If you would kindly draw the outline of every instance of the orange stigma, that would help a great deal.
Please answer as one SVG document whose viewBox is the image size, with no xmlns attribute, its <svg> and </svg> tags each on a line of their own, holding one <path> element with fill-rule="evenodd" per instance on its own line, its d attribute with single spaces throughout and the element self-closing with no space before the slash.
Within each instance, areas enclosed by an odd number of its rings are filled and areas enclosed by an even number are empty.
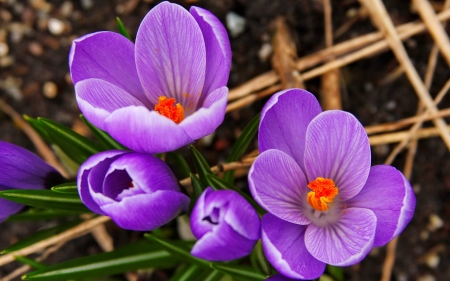
<svg viewBox="0 0 450 281">
<path fill-rule="evenodd" d="M 310 205 L 315 209 L 319 211 L 324 211 L 329 209 L 328 203 L 332 203 L 334 198 L 338 193 L 338 189 L 335 185 L 334 181 L 330 179 L 318 177 L 314 181 L 309 182 L 308 186 L 312 191 L 308 192 L 307 200 Z"/>
<path fill-rule="evenodd" d="M 161 96 L 158 98 L 158 102 L 155 106 L 154 110 L 178 124 L 184 119 L 184 110 L 183 106 L 179 103 L 175 104 L 175 99 L 173 98 L 168 98 L 165 96 Z"/>
</svg>

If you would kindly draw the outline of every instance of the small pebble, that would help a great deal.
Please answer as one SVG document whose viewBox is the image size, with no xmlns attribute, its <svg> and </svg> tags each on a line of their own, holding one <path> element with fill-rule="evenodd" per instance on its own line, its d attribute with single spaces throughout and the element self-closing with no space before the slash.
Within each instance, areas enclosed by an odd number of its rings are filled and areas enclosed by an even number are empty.
<svg viewBox="0 0 450 281">
<path fill-rule="evenodd" d="M 233 12 L 230 12 L 226 14 L 226 24 L 231 36 L 232 37 L 236 37 L 242 33 L 244 31 L 246 22 L 245 18 Z"/>
<path fill-rule="evenodd" d="M 38 57 L 42 55 L 44 51 L 44 50 L 41 44 L 37 42 L 30 42 L 28 46 L 28 51 L 33 55 Z"/>
<path fill-rule="evenodd" d="M 437 215 L 436 214 L 432 214 L 429 216 L 429 220 L 428 229 L 431 231 L 435 231 L 438 229 L 442 228 L 444 224 L 443 220 Z"/>
<path fill-rule="evenodd" d="M 439 264 L 440 260 L 439 256 L 435 253 L 426 257 L 425 262 L 427 265 L 429 267 L 433 269 L 437 268 Z"/>
<path fill-rule="evenodd" d="M 3 57 L 0 57 L 0 67 L 8 67 L 14 64 L 15 61 L 13 57 L 11 56 L 7 56 Z"/>
<path fill-rule="evenodd" d="M 9 48 L 8 44 L 4 42 L 0 42 L 0 57 L 5 57 L 9 52 Z"/>
<path fill-rule="evenodd" d="M 94 4 L 93 0 L 81 0 L 81 4 L 82 8 L 87 10 L 92 8 Z"/>
<path fill-rule="evenodd" d="M 429 236 L 429 232 L 426 230 L 422 230 L 419 235 L 419 238 L 424 241 L 427 240 L 428 240 Z"/>
<path fill-rule="evenodd" d="M 212 134 L 210 134 L 204 137 L 200 140 L 203 145 L 207 147 L 211 145 L 215 135 L 213 132 Z"/>
<path fill-rule="evenodd" d="M 55 18 L 50 18 L 48 21 L 48 28 L 51 34 L 52 33 L 54 35 L 61 35 L 63 32 L 65 28 L 65 26 L 63 22 Z"/>
<path fill-rule="evenodd" d="M 264 43 L 261 47 L 258 52 L 258 54 L 260 61 L 264 62 L 268 60 L 273 51 L 272 45 L 269 43 Z"/>
<path fill-rule="evenodd" d="M 66 83 L 70 85 L 71 85 L 73 84 L 70 73 L 66 73 L 64 77 Z"/>
<path fill-rule="evenodd" d="M 70 1 L 65 1 L 60 7 L 60 11 L 63 17 L 67 18 L 67 17 L 71 16 L 71 15 L 73 11 L 73 3 Z"/>
<path fill-rule="evenodd" d="M 58 90 L 56 85 L 54 82 L 48 81 L 49 82 L 45 82 L 43 86 L 43 90 L 44 96 L 50 99 L 52 99 L 56 97 L 58 93 Z"/>
<path fill-rule="evenodd" d="M 177 221 L 177 225 L 178 233 L 181 239 L 184 240 L 196 240 L 196 239 L 191 230 L 190 226 L 189 217 L 185 215 L 181 215 L 183 216 L 178 216 L 176 220 Z"/>
</svg>

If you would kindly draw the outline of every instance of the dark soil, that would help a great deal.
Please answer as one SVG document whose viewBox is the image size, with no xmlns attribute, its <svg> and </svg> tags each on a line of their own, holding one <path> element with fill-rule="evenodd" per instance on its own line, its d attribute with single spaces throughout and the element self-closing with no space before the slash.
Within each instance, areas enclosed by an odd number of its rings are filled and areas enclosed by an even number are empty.
<svg viewBox="0 0 450 281">
<path fill-rule="evenodd" d="M 119 15 L 133 39 L 143 17 L 158 1 L 118 0 L 50 1 L 0 0 L 0 41 L 8 45 L 9 53 L 0 58 L 0 97 L 23 115 L 49 118 L 76 129 L 80 128 L 79 112 L 74 96 L 74 89 L 70 81 L 67 58 L 72 40 L 84 34 L 101 30 L 117 31 L 115 17 Z M 391 280 L 401 281 L 412 280 L 448 280 L 450 274 L 450 154 L 439 137 L 419 141 L 411 182 L 415 188 L 417 199 L 415 217 L 400 237 L 397 249 L 397 256 Z M 207 8 L 225 22 L 225 15 L 231 11 L 246 19 L 246 26 L 242 34 L 231 38 L 233 54 L 233 64 L 228 87 L 233 88 L 271 69 L 270 59 L 263 60 L 257 55 L 264 43 L 270 43 L 273 19 L 281 15 L 285 17 L 290 28 L 300 57 L 325 48 L 322 0 L 218 0 L 180 1 L 176 2 L 187 7 L 192 4 Z M 364 125 L 375 125 L 416 115 L 418 100 L 407 78 L 403 76 L 389 83 L 381 83 L 388 73 L 399 65 L 391 52 L 385 52 L 352 64 L 341 69 L 341 87 L 344 109 L 356 115 Z M 214 165 L 224 160 L 239 131 L 262 109 L 265 99 L 227 115 L 224 122 L 217 131 L 211 144 L 198 144 L 210 164 Z M 358 265 L 345 269 L 346 280 L 380 280 L 386 248 L 374 249 L 370 255 Z M 51 264 L 102 251 L 88 234 L 68 243 L 45 262 Z M 3 223 L 0 227 L 0 249 L 42 228 L 55 225 L 56 221 L 35 223 Z M 423 77 L 433 41 L 427 33 L 407 39 L 405 46 L 419 73 Z M 0 112 L 0 139 L 34 150 L 30 141 L 14 124 L 9 117 Z M 393 0 L 385 2 L 395 24 L 405 23 L 420 18 L 411 11 L 409 1 Z M 333 25 L 335 29 L 347 21 L 348 11 L 361 7 L 357 0 L 333 1 Z M 360 20 L 335 41 L 338 43 L 375 30 L 370 20 L 366 18 Z M 431 90 L 432 96 L 436 94 L 450 76 L 449 67 L 440 56 Z M 112 224 L 107 226 L 117 246 L 137 238 L 140 234 L 122 231 Z M 383 163 L 393 146 L 387 145 L 373 149 L 373 164 Z M 320 79 L 314 79 L 306 82 L 306 88 L 313 93 L 320 93 Z M 63 30 L 51 33 L 48 27 L 49 19 L 58 19 L 63 25 Z M 0 267 L 0 277 L 4 276 L 19 266 L 18 262 Z M 430 216 L 438 216 L 444 223 L 437 229 L 430 229 Z M 398 169 L 403 170 L 405 153 L 401 153 L 393 163 Z M 50 91 L 44 94 L 43 85 L 48 82 L 55 83 L 57 92 Z M 450 99 L 445 98 L 438 107 L 442 109 L 450 106 Z M 435 258 L 439 259 L 437 265 L 432 263 Z"/>
</svg>

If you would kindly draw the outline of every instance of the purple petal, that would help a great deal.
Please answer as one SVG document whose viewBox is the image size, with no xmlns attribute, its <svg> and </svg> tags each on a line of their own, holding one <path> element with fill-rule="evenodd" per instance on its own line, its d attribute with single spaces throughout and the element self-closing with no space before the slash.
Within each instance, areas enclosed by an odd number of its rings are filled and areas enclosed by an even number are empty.
<svg viewBox="0 0 450 281">
<path fill-rule="evenodd" d="M 6 199 L 0 198 L 0 223 L 7 219 L 9 216 L 14 214 L 20 211 L 24 206 L 24 205 L 14 202 L 10 201 Z M 3 190 L 1 187 L 0 190 Z"/>
<path fill-rule="evenodd" d="M 57 171 L 33 153 L 21 147 L 4 141 L 0 141 L 0 188 L 5 189 L 38 189 L 49 188 L 56 184 L 62 183 L 62 179 Z"/>
<path fill-rule="evenodd" d="M 120 202 L 116 202 L 101 206 L 101 208 L 106 215 L 110 216 L 113 221 L 122 228 L 130 230 L 143 231 L 149 231 L 159 227 L 167 223 L 178 215 L 183 211 L 186 211 L 189 204 L 189 197 L 182 193 L 177 191 L 167 190 L 160 190 L 150 194 L 142 194 L 123 198 Z"/>
<path fill-rule="evenodd" d="M 191 139 L 196 140 L 212 133 L 213 133 L 222 122 L 223 121 L 227 105 L 228 89 L 227 87 L 223 87 L 216 90 L 209 95 L 206 99 L 202 107 L 182 121 L 179 125 L 190 137 Z"/>
<path fill-rule="evenodd" d="M 316 258 L 325 263 L 338 266 L 347 266 L 355 264 L 362 260 L 369 252 L 372 248 L 375 235 L 377 217 L 371 210 L 358 208 L 343 209 L 341 218 L 338 222 L 324 226 L 318 226 L 311 224 L 308 226 L 305 234 L 305 242 L 307 250 Z"/>
<path fill-rule="evenodd" d="M 258 140 L 260 152 L 270 149 L 278 149 L 290 155 L 304 171 L 304 161 L 303 161 L 305 146 L 305 136 L 308 125 L 314 117 L 318 115 L 322 111 L 317 100 L 312 94 L 305 90 L 299 89 L 291 89 L 283 91 L 277 93 L 271 97 L 264 107 L 261 113 L 261 119 L 258 136 Z"/>
<path fill-rule="evenodd" d="M 131 106 L 125 108 L 119 109 L 113 112 L 105 121 L 105 130 L 116 140 L 125 146 L 137 152 L 144 152 L 153 154 L 171 151 L 175 150 L 194 141 L 185 132 L 181 127 L 171 120 L 154 111 L 150 111 L 146 108 L 141 106 L 137 107 Z"/>
<path fill-rule="evenodd" d="M 318 177 L 328 178 L 333 180 L 339 189 L 339 195 L 342 200 L 347 200 L 358 194 L 366 182 L 370 169 L 371 156 L 369 140 L 363 127 L 359 121 L 351 114 L 343 111 L 333 110 L 321 113 L 309 125 L 306 133 L 305 160 L 305 167 L 307 176 L 309 181 L 315 180 Z"/>
<path fill-rule="evenodd" d="M 205 45 L 200 28 L 190 13 L 179 5 L 163 2 L 152 9 L 143 20 L 139 28 L 136 39 L 136 65 L 141 82 L 148 97 L 152 103 L 156 104 L 159 96 L 174 97 L 184 108 L 187 116 L 196 110 L 198 101 L 201 95 L 205 78 L 206 56 Z"/>
<path fill-rule="evenodd" d="M 143 192 L 148 193 L 155 192 L 159 190 L 166 190 L 179 191 L 179 187 L 175 176 L 169 167 L 160 159 L 150 154 L 134 153 L 130 153 L 125 155 L 124 155 L 114 161 L 110 166 L 109 171 L 122 171 L 128 175 L 121 178 L 124 180 L 128 180 L 126 183 L 128 188 L 130 178 L 135 186 L 136 187 L 130 189 L 141 189 Z M 108 192 L 106 183 L 105 181 L 103 191 L 105 195 Z"/>
<path fill-rule="evenodd" d="M 190 12 L 198 24 L 202 32 L 205 41 L 206 53 L 206 73 L 205 82 L 202 94 L 202 96 L 199 101 L 199 105 L 203 105 L 203 102 L 206 97 L 215 90 L 226 85 L 228 80 L 231 66 L 231 58 L 232 56 L 230 43 L 226 29 L 218 19 L 210 12 L 198 7 L 191 7 Z"/>
<path fill-rule="evenodd" d="M 206 220 L 203 219 L 208 215 L 207 213 L 206 206 L 205 199 L 207 195 L 214 192 L 213 188 L 208 187 L 202 193 L 197 200 L 191 214 L 190 219 L 190 224 L 193 235 L 198 239 L 199 239 L 203 236 L 208 232 L 212 231 L 215 226 Z"/>
<path fill-rule="evenodd" d="M 76 97 L 80 109 L 89 121 L 101 129 L 104 129 L 104 120 L 114 111 L 120 108 L 135 105 L 133 106 L 145 105 L 133 96 L 115 85 L 103 80 L 95 79 L 87 79 L 79 82 L 75 85 Z"/>
<path fill-rule="evenodd" d="M 304 214 L 307 203 L 306 197 L 307 193 L 306 180 L 302 171 L 295 161 L 287 154 L 278 150 L 272 149 L 264 152 L 259 155 L 251 167 L 249 172 L 248 179 L 250 191 L 257 202 L 269 212 L 278 217 L 289 222 L 297 224 L 305 225 L 311 222 Z"/>
<path fill-rule="evenodd" d="M 103 188 L 103 181 L 111 163 L 121 155 L 128 153 L 127 151 L 113 150 L 101 152 L 92 156 L 85 161 L 80 167 L 77 178 L 77 182 L 78 192 L 83 203 L 91 210 L 96 213 L 104 215 L 105 213 L 100 209 L 99 204 L 92 198 L 92 194 L 101 193 Z"/>
<path fill-rule="evenodd" d="M 192 249 L 191 254 L 196 257 L 212 261 L 229 261 L 249 255 L 252 251 L 257 240 L 249 239 L 243 236 L 234 229 L 227 222 L 222 222 L 218 227 L 202 236 L 196 243 Z"/>
<path fill-rule="evenodd" d="M 357 195 L 346 202 L 346 206 L 351 207 L 367 208 L 373 211 L 377 218 L 377 225 L 374 243 L 375 247 L 383 246 L 402 231 L 413 217 L 415 205 L 415 196 L 411 186 L 400 171 L 391 166 L 383 165 L 379 165 L 371 168 L 369 176 L 364 187 Z"/>
<path fill-rule="evenodd" d="M 273 265 L 276 270 L 285 276 L 296 279 L 314 279 L 319 277 L 325 271 L 325 264 L 312 256 L 308 251 L 305 245 L 305 231 L 307 227 L 302 225 L 293 224 L 280 219 L 270 214 L 265 214 L 262 219 L 262 243 L 264 252 L 269 262 Z"/>
<path fill-rule="evenodd" d="M 138 99 L 145 103 L 146 98 L 137 74 L 134 55 L 134 44 L 129 40 L 120 34 L 112 32 L 99 32 L 90 34 L 74 40 L 72 46 L 69 57 L 69 65 L 73 83 L 76 84 L 80 81 L 92 78 L 97 78 L 108 82 L 116 86 L 133 95 Z"/>
</svg>

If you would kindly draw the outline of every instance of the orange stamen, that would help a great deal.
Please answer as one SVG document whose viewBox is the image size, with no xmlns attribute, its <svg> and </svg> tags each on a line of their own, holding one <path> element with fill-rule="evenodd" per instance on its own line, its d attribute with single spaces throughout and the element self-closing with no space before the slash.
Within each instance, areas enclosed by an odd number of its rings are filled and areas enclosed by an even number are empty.
<svg viewBox="0 0 450 281">
<path fill-rule="evenodd" d="M 307 200 L 310 205 L 315 209 L 319 211 L 323 211 L 328 210 L 329 207 L 328 204 L 333 202 L 334 197 L 338 194 L 338 189 L 335 185 L 334 181 L 330 179 L 319 177 L 309 183 L 308 186 L 312 191 L 308 192 Z"/>
<path fill-rule="evenodd" d="M 158 102 L 155 106 L 154 110 L 178 124 L 184 119 L 184 110 L 183 106 L 179 103 L 175 104 L 175 99 L 173 98 L 168 98 L 165 96 L 161 96 L 158 98 Z"/>
</svg>

